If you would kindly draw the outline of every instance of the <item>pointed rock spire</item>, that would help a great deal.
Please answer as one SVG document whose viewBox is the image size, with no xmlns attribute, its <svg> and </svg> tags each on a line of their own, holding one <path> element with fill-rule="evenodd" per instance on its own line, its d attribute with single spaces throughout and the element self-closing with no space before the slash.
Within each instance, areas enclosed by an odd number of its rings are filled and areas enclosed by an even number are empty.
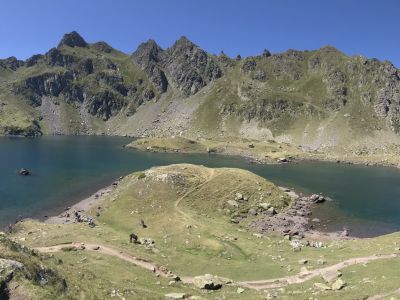
<svg viewBox="0 0 400 300">
<path fill-rule="evenodd" d="M 152 39 L 149 39 L 149 40 L 139 45 L 138 49 L 132 54 L 141 65 L 143 61 L 144 62 L 151 61 L 158 62 L 160 58 L 159 56 L 162 51 L 163 53 L 163 49 Z"/>
<path fill-rule="evenodd" d="M 183 49 L 189 49 L 198 48 L 198 46 L 192 42 L 185 36 L 181 36 L 174 44 L 171 48 L 172 50 L 173 51 Z"/>
<path fill-rule="evenodd" d="M 85 47 L 88 45 L 86 41 L 75 31 L 72 31 L 72 32 L 65 34 L 61 40 L 58 46 L 58 48 L 62 47 L 64 45 L 72 47 Z"/>
</svg>

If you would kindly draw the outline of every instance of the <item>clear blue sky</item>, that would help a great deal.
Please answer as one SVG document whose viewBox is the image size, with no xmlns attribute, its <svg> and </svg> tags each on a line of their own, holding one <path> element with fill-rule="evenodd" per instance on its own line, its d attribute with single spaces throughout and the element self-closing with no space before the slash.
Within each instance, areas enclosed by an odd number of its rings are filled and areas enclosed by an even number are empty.
<svg viewBox="0 0 400 300">
<path fill-rule="evenodd" d="M 45 52 L 56 45 L 64 33 L 76 30 L 89 42 L 103 40 L 119 50 L 130 53 L 142 42 L 150 38 L 154 39 L 165 49 L 183 34 L 209 52 L 218 53 L 222 50 L 231 57 L 240 54 L 244 56 L 260 54 L 265 47 L 272 52 L 280 52 L 289 49 L 316 49 L 328 44 L 334 46 L 348 54 L 362 54 L 369 57 L 392 61 L 396 66 L 400 66 L 400 0 L 274 0 L 145 0 L 141 1 L 115 0 L 3 0 L 1 4 L 0 29 L 0 57 L 4 58 L 13 55 L 21 59 L 25 59 L 33 54 Z"/>
</svg>

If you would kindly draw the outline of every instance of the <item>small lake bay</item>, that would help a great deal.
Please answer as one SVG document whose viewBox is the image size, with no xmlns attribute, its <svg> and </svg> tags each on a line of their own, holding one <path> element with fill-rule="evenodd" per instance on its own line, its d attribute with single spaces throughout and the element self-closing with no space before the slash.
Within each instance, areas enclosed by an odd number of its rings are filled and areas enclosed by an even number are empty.
<svg viewBox="0 0 400 300">
<path fill-rule="evenodd" d="M 289 187 L 306 194 L 315 193 L 322 193 L 336 200 L 316 207 L 313 216 L 325 220 L 321 226 L 321 230 L 340 230 L 344 227 L 349 228 L 351 234 L 358 236 L 372 236 L 400 230 L 400 170 L 392 168 L 374 167 L 317 162 L 306 162 L 297 164 L 275 165 L 259 165 L 249 164 L 242 158 L 203 154 L 169 154 L 142 152 L 123 148 L 130 140 L 122 137 L 66 136 L 55 136 L 32 139 L 0 137 L 0 227 L 4 226 L 15 221 L 19 216 L 41 218 L 45 216 L 59 213 L 66 207 L 88 196 L 100 188 L 109 184 L 119 176 L 156 166 L 177 163 L 187 163 L 200 164 L 210 167 L 234 167 L 246 169 L 258 174 L 279 185 Z M 18 175 L 19 168 L 29 168 L 33 175 L 25 177 Z"/>
</svg>

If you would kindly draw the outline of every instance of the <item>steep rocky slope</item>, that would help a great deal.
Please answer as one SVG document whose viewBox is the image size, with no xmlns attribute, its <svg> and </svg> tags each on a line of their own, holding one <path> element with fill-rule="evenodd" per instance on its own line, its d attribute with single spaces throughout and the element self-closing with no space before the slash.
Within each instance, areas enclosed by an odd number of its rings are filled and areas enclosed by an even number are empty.
<svg viewBox="0 0 400 300">
<path fill-rule="evenodd" d="M 358 56 L 350 57 L 329 46 L 313 51 L 289 50 L 283 53 L 272 54 L 266 49 L 261 56 L 231 59 L 224 54 L 210 55 L 183 36 L 168 49 L 162 49 L 153 39 L 141 44 L 132 55 L 121 53 L 104 42 L 89 44 L 77 32 L 71 32 L 63 37 L 58 46 L 41 55 L 35 55 L 25 61 L 20 61 L 13 57 L 0 60 L 0 133 L 15 135 L 68 134 L 109 134 L 141 136 L 160 136 L 181 135 L 189 137 L 246 137 L 255 139 L 284 141 L 296 144 L 312 150 L 330 147 L 356 147 L 359 151 L 372 151 L 390 143 L 399 143 L 398 134 L 400 130 L 400 71 L 390 63 Z M 367 150 L 362 147 L 369 145 Z"/>
</svg>

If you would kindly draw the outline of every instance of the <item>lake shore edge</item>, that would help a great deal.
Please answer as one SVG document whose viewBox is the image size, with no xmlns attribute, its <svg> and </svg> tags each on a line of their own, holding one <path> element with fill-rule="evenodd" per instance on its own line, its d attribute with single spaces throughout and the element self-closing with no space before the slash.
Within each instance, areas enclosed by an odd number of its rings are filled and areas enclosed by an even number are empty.
<svg viewBox="0 0 400 300">
<path fill-rule="evenodd" d="M 292 233 L 286 232 L 283 225 L 272 225 L 275 226 L 272 232 L 266 232 L 262 235 L 272 235 L 298 239 L 307 239 L 324 241 L 347 240 L 362 239 L 362 237 L 343 235 L 342 231 L 322 231 L 313 229 L 312 215 L 311 211 L 314 205 L 323 205 L 323 202 L 330 200 L 324 200 L 320 202 L 314 202 L 309 199 L 318 195 L 316 194 L 306 196 L 286 187 L 278 186 L 284 192 L 293 199 L 292 204 L 283 211 L 271 217 L 270 224 L 275 223 L 275 220 L 285 219 L 289 218 L 297 221 L 293 227 L 301 231 L 299 235 L 295 231 L 292 237 Z M 120 182 L 128 175 L 117 178 L 114 182 L 101 188 L 89 196 L 82 199 L 70 206 L 60 213 L 44 218 L 29 218 L 26 220 L 33 219 L 48 224 L 55 224 L 62 225 L 83 222 L 90 226 L 94 223 L 95 216 L 93 216 L 93 212 L 102 209 L 102 204 L 110 193 L 119 186 Z M 305 215 L 297 216 L 290 215 L 289 211 L 292 211 L 296 209 L 302 211 Z M 255 226 L 251 226 L 252 230 L 256 234 L 263 231 Z M 324 196 L 320 195 L 321 199 L 324 199 Z"/>
<path fill-rule="evenodd" d="M 400 169 L 400 159 L 394 161 L 390 161 L 386 158 L 379 156 L 367 155 L 363 156 L 359 155 L 350 156 L 342 153 L 334 154 L 327 152 L 315 152 L 305 151 L 293 145 L 287 143 L 265 142 L 250 140 L 244 140 L 233 143 L 228 143 L 224 141 L 212 140 L 197 141 L 180 137 L 170 137 L 168 138 L 137 138 L 125 146 L 125 147 L 147 152 L 168 153 L 201 154 L 207 153 L 212 154 L 242 157 L 251 163 L 264 164 L 275 164 L 305 162 L 324 162 L 370 166 L 395 168 Z"/>
</svg>

